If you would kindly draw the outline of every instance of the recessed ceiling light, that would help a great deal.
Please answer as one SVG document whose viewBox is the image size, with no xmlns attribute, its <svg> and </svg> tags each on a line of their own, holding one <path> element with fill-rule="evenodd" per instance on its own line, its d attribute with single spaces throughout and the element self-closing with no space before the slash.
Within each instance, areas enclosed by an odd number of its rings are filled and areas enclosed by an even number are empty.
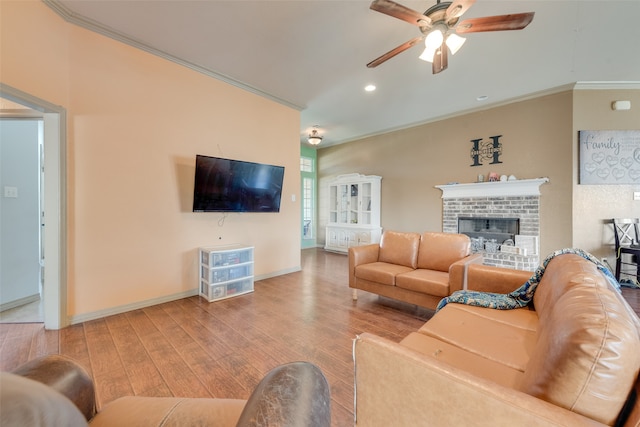
<svg viewBox="0 0 640 427">
<path fill-rule="evenodd" d="M 479 101 L 485 101 L 489 98 L 488 97 L 487 95 L 481 95 L 476 98 L 478 102 Z"/>
<path fill-rule="evenodd" d="M 368 84 L 370 85 L 365 86 L 365 91 L 370 92 L 374 91 L 376 90 L 376 86 L 372 84 Z"/>
</svg>

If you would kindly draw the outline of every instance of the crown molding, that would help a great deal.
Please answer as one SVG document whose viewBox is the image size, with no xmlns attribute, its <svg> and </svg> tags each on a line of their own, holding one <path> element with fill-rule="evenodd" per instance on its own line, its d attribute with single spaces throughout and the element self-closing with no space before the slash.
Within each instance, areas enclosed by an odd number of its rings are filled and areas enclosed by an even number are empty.
<svg viewBox="0 0 640 427">
<path fill-rule="evenodd" d="M 574 89 L 579 90 L 640 90 L 640 81 L 620 81 L 616 82 L 600 81 L 580 81 L 576 83 Z"/>
<path fill-rule="evenodd" d="M 640 81 L 622 81 L 618 82 L 596 81 L 579 81 L 581 82 L 570 83 L 535 92 L 493 103 L 489 103 L 481 106 L 458 111 L 448 114 L 435 117 L 425 121 L 416 122 L 401 126 L 386 129 L 376 132 L 348 139 L 342 141 L 324 144 L 319 149 L 327 148 L 333 146 L 365 139 L 403 130 L 458 117 L 515 103 L 572 90 L 640 90 Z"/>
<path fill-rule="evenodd" d="M 500 101 L 484 104 L 480 106 L 470 108 L 431 118 L 427 120 L 415 122 L 400 126 L 384 129 L 379 131 L 333 143 L 323 144 L 319 149 L 327 148 L 333 146 L 365 139 L 421 126 L 478 112 L 496 108 L 515 103 L 572 90 L 574 89 L 576 83 L 567 84 L 515 97 L 510 98 Z"/>
<path fill-rule="evenodd" d="M 154 48 L 143 42 L 125 35 L 112 28 L 90 19 L 75 13 L 62 4 L 57 0 L 43 0 L 41 1 L 66 21 L 73 24 L 115 40 L 190 69 L 268 99 L 298 111 L 302 110 L 305 108 L 275 96 L 225 75 L 214 71 L 205 67 L 182 59 L 161 50 Z"/>
</svg>

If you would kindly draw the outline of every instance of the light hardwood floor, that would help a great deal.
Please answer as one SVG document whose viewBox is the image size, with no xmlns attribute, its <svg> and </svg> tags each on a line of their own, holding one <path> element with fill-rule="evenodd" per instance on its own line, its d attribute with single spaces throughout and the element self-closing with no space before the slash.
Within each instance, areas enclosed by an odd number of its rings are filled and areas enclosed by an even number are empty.
<svg viewBox="0 0 640 427">
<path fill-rule="evenodd" d="M 71 357 L 85 367 L 95 380 L 99 408 L 122 395 L 246 398 L 266 372 L 278 365 L 292 361 L 305 360 L 317 364 L 328 378 L 332 395 L 332 426 L 353 426 L 353 381 L 352 340 L 358 334 L 366 331 L 398 341 L 419 327 L 432 315 L 431 311 L 395 302 L 360 291 L 358 302 L 352 302 L 347 277 L 347 257 L 317 249 L 302 250 L 302 271 L 256 282 L 254 293 L 212 303 L 193 297 L 80 324 L 57 331 L 45 331 L 41 323 L 0 324 L 0 370 L 10 370 L 22 363 L 45 354 L 58 353 Z M 640 290 L 624 288 L 623 293 L 637 313 L 640 307 Z"/>
<path fill-rule="evenodd" d="M 122 395 L 246 398 L 264 375 L 275 366 L 292 361 L 305 360 L 317 364 L 328 379 L 332 395 L 332 426 L 353 426 L 353 381 L 352 340 L 357 334 L 367 331 L 398 341 L 421 326 L 432 313 L 428 310 L 397 303 L 361 291 L 358 302 L 352 302 L 347 276 L 347 257 L 317 249 L 302 250 L 302 271 L 256 282 L 254 293 L 212 303 L 193 297 L 80 324 L 57 331 L 45 331 L 41 324 L 0 324 L 0 370 L 10 370 L 22 363 L 44 354 L 57 353 L 71 357 L 85 367 L 95 380 L 99 408 Z"/>
</svg>

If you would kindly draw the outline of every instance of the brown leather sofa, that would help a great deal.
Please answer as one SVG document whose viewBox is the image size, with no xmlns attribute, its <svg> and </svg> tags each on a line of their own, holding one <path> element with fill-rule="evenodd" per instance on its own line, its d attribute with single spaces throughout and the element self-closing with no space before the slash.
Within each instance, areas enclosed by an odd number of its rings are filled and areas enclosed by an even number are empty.
<svg viewBox="0 0 640 427">
<path fill-rule="evenodd" d="M 3 427 L 46 426 L 99 426 L 189 426 L 194 425 L 224 427 L 229 426 L 286 426 L 290 427 L 305 426 L 329 427 L 331 422 L 329 386 L 320 369 L 308 362 L 295 362 L 276 367 L 263 378 L 248 400 L 163 397 L 122 397 L 106 405 L 104 409 L 96 414 L 95 394 L 92 380 L 81 367 L 70 359 L 55 354 L 26 363 L 11 373 L 0 372 L 0 423 Z"/>
<path fill-rule="evenodd" d="M 410 232 L 400 232 L 387 230 L 383 233 L 380 243 L 349 248 L 349 285 L 353 290 L 353 299 L 357 300 L 357 288 L 362 290 L 435 310 L 439 300 L 457 290 L 466 289 L 466 270 L 468 265 L 474 263 L 482 263 L 482 256 L 478 254 L 470 255 L 470 240 L 468 236 L 461 234 L 434 232 L 426 232 L 422 234 Z"/>
<path fill-rule="evenodd" d="M 640 321 L 619 292 L 591 262 L 575 254 L 564 254 L 554 258 L 549 262 L 536 290 L 531 306 L 512 310 L 498 310 L 451 303 L 444 306 L 419 330 L 410 334 L 399 343 L 365 333 L 355 340 L 354 348 L 357 426 L 473 425 L 478 426 L 640 426 L 640 405 L 638 401 L 640 360 Z M 504 293 L 514 290 L 527 280 L 531 273 L 471 264 L 468 271 L 468 281 L 482 290 Z"/>
</svg>

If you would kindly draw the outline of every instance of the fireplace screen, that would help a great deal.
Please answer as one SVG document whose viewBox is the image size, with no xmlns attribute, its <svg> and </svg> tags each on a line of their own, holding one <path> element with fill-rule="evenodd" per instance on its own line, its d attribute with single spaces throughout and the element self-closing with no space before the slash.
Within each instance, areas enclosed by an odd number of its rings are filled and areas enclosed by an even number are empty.
<svg viewBox="0 0 640 427">
<path fill-rule="evenodd" d="M 514 241 L 515 235 L 519 233 L 519 218 L 489 218 L 467 217 L 458 217 L 458 233 L 465 234 L 472 238 L 482 238 L 485 240 L 495 240 L 499 245 L 508 240 Z"/>
</svg>

